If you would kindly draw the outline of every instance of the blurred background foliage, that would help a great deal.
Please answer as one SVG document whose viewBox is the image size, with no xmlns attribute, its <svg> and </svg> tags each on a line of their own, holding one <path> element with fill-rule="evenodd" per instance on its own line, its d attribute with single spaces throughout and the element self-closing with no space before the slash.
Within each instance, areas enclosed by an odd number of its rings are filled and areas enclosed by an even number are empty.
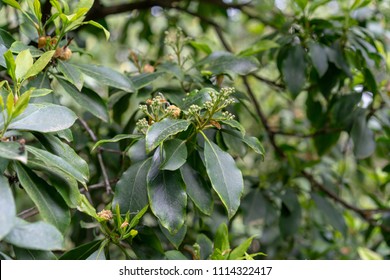
<svg viewBox="0 0 390 280">
<path fill-rule="evenodd" d="M 212 239 L 220 223 L 228 223 L 230 242 L 234 247 L 254 235 L 250 251 L 266 253 L 255 258 L 281 259 L 390 259 L 390 82 L 389 78 L 390 16 L 390 1 L 384 0 L 206 0 L 190 1 L 184 0 L 95 1 L 86 19 L 94 20 L 110 31 L 111 37 L 107 42 L 102 31 L 92 26 L 84 26 L 66 35 L 73 40 L 70 46 L 73 52 L 72 62 L 91 63 L 108 66 L 131 77 L 134 84 L 139 73 L 157 73 L 139 85 L 137 94 L 114 89 L 86 77 L 84 82 L 106 102 L 109 114 L 109 121 L 97 118 L 75 102 L 59 94 L 45 96 L 51 101 L 69 105 L 87 123 L 97 139 L 92 139 L 79 121 L 72 128 L 74 139 L 73 146 L 79 155 L 88 161 L 90 170 L 89 197 L 99 211 L 112 201 L 112 194 L 107 194 L 97 152 L 90 152 L 95 141 L 133 132 L 136 122 L 142 115 L 137 106 L 160 91 L 172 104 L 179 104 L 187 92 L 207 86 L 235 86 L 239 101 L 230 108 L 249 135 L 259 138 L 265 149 L 265 160 L 228 137 L 222 140 L 226 150 L 233 154 L 244 176 L 245 190 L 237 213 L 229 222 L 222 206 L 216 202 L 211 216 L 201 215 L 194 205 L 189 204 L 186 235 L 178 250 L 190 258 L 194 242 L 201 243 L 203 234 Z M 158 227 L 152 216 L 145 214 L 143 221 L 145 228 L 133 242 L 133 249 L 139 258 L 163 258 L 165 252 L 173 249 L 172 244 L 160 233 L 152 230 Z M 102 154 L 110 184 L 114 191 L 116 183 L 131 163 L 124 151 L 129 142 L 105 144 Z M 37 37 L 13 8 L 0 3 L 0 28 L 27 44 L 35 44 Z M 74 212 L 66 243 L 69 249 L 94 240 L 95 234 L 84 213 Z M 184 61 L 178 62 L 166 40 L 178 27 L 190 39 L 183 51 Z M 31 206 L 27 201 L 17 206 L 19 212 Z M 50 9 L 49 1 L 41 1 L 44 12 Z"/>
</svg>

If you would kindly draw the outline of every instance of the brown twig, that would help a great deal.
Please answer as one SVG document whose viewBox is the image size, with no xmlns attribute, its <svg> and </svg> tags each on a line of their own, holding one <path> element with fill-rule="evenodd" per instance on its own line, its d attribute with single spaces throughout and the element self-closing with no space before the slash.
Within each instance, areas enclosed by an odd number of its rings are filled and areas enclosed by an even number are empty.
<svg viewBox="0 0 390 280">
<path fill-rule="evenodd" d="M 107 172 L 104 162 L 102 154 L 102 150 L 99 146 L 97 149 L 97 155 L 99 163 L 102 173 L 107 193 L 111 193 L 112 191 L 109 178 Z M 95 134 L 86 122 L 81 118 L 79 118 L 79 120 L 82 125 L 90 136 L 93 141 L 95 142 L 99 141 L 98 140 Z"/>
<path fill-rule="evenodd" d="M 19 218 L 26 219 L 34 216 L 38 214 L 39 214 L 39 209 L 38 211 L 37 207 L 32 207 L 30 208 L 25 210 L 19 213 L 18 216 Z"/>
</svg>

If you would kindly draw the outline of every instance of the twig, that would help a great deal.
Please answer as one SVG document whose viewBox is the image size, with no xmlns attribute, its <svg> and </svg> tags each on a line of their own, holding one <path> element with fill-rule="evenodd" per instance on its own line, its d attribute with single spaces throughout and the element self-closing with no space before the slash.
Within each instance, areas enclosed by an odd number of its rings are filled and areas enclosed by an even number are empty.
<svg viewBox="0 0 390 280">
<path fill-rule="evenodd" d="M 244 76 L 243 78 L 244 84 L 247 90 L 248 94 L 254 105 L 256 112 L 260 119 L 268 135 L 270 142 L 278 156 L 282 158 L 286 158 L 286 156 L 284 152 L 280 148 L 277 144 L 275 140 L 275 134 L 269 126 L 267 118 L 264 113 L 253 91 L 249 84 L 248 79 L 248 78 Z"/>
<path fill-rule="evenodd" d="M 36 207 L 32 207 L 30 208 L 25 210 L 19 213 L 18 216 L 19 217 L 23 219 L 26 219 L 33 216 L 37 215 L 39 212 L 39 211 Z"/>
<path fill-rule="evenodd" d="M 112 191 L 109 178 L 107 172 L 102 155 L 102 150 L 99 146 L 97 149 L 97 155 L 100 167 L 101 167 L 101 169 L 107 193 L 111 193 Z M 82 125 L 88 133 L 93 141 L 95 142 L 99 141 L 98 140 L 95 134 L 86 122 L 81 118 L 79 118 L 79 120 Z"/>
<path fill-rule="evenodd" d="M 102 183 L 99 183 L 88 186 L 88 190 L 98 189 L 100 188 L 104 188 L 106 187 L 106 183 L 104 182 L 100 182 Z M 120 180 L 118 179 L 112 179 L 109 181 L 110 185 L 114 184 Z M 82 193 L 86 192 L 86 190 L 84 187 L 81 191 Z"/>
</svg>

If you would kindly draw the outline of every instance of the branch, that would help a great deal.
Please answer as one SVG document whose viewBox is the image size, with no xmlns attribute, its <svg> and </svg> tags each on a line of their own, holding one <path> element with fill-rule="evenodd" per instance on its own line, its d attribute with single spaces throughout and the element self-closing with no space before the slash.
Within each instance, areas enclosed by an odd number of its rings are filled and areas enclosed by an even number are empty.
<svg viewBox="0 0 390 280">
<path fill-rule="evenodd" d="M 356 213 L 371 225 L 374 226 L 378 226 L 385 230 L 386 232 L 390 232 L 390 228 L 386 226 L 380 224 L 373 218 L 373 214 L 378 213 L 390 213 L 390 209 L 386 208 L 370 209 L 362 209 L 355 206 L 351 204 L 344 200 L 336 194 L 328 190 L 324 185 L 319 182 L 310 174 L 304 170 L 301 170 L 301 175 L 307 179 L 311 183 L 312 187 L 321 191 L 337 203 L 341 205 L 345 208 L 350 210 Z M 249 84 L 247 77 L 243 77 L 244 84 L 253 103 L 256 111 L 268 135 L 271 144 L 278 156 L 283 159 L 287 159 L 287 156 L 283 150 L 278 146 L 275 140 L 275 133 L 269 126 L 267 118 L 264 113 L 258 101 L 257 100 L 253 91 Z"/>
<path fill-rule="evenodd" d="M 244 76 L 243 78 L 244 84 L 247 90 L 249 96 L 252 101 L 255 108 L 256 112 L 260 119 L 266 132 L 267 132 L 269 140 L 275 151 L 280 158 L 287 158 L 287 157 L 283 151 L 277 144 L 275 140 L 275 134 L 268 124 L 268 122 L 267 118 L 262 109 L 252 89 L 249 84 L 248 79 L 248 78 Z"/>
<path fill-rule="evenodd" d="M 101 169 L 107 193 L 111 193 L 112 191 L 109 178 L 107 172 L 102 155 L 102 150 L 99 146 L 97 149 L 97 155 L 100 167 L 101 167 Z M 98 140 L 95 134 L 86 122 L 81 118 L 79 118 L 79 120 L 82 125 L 88 133 L 93 141 L 95 142 L 99 141 Z"/>
</svg>

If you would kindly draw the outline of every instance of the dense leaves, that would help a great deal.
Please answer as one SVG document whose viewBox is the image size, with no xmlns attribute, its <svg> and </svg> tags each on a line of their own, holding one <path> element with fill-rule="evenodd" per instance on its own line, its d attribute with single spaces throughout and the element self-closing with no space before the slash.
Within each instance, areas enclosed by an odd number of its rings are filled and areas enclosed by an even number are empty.
<svg viewBox="0 0 390 280">
<path fill-rule="evenodd" d="M 0 6 L 0 148 L 0 259 L 307 259 L 388 259 L 390 242 L 390 174 L 389 61 L 388 57 L 390 10 L 386 1 L 299 0 L 289 1 L 185 1 L 134 1 L 128 5 L 107 1 L 101 6 L 98 1 L 25 1 L 2 0 Z"/>
</svg>

